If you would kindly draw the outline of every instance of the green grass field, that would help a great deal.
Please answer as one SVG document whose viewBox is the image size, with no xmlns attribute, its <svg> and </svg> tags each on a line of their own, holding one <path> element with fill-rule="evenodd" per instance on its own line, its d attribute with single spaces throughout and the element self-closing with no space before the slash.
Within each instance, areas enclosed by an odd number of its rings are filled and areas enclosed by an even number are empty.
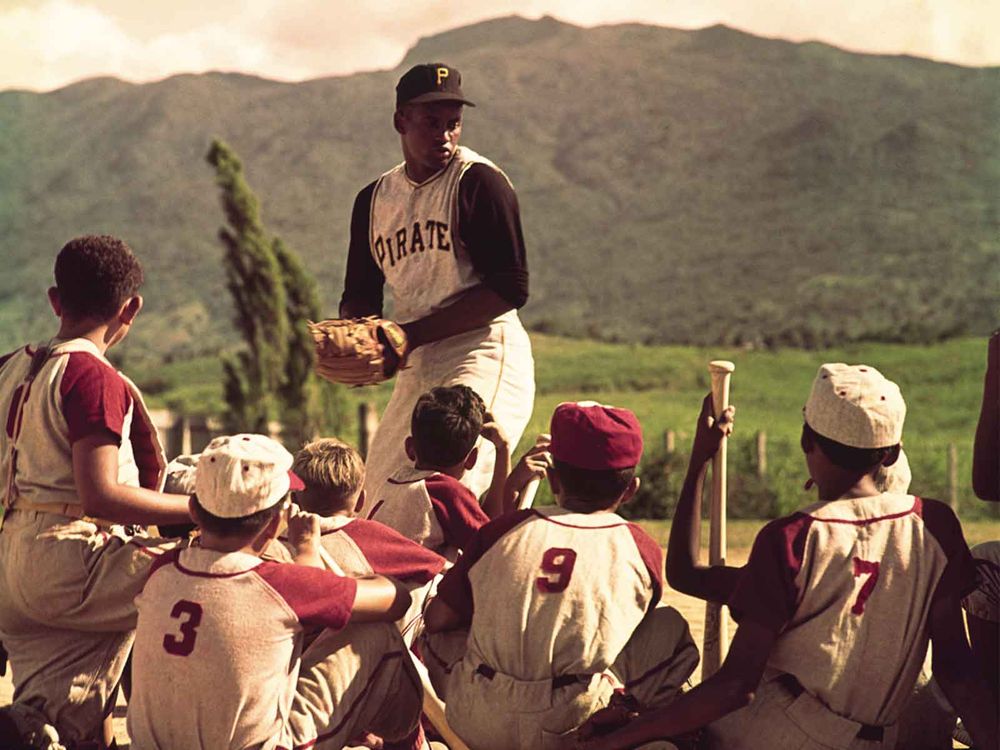
<svg viewBox="0 0 1000 750">
<path fill-rule="evenodd" d="M 973 497 L 970 484 L 972 441 L 981 398 L 986 346 L 985 339 L 971 338 L 924 346 L 869 343 L 816 351 L 790 350 L 770 351 L 691 347 L 613 344 L 532 334 L 536 366 L 537 393 L 534 413 L 520 446 L 523 451 L 537 433 L 545 431 L 554 406 L 566 400 L 592 399 L 633 409 L 643 423 L 649 458 L 662 455 L 666 430 L 674 430 L 681 469 L 700 403 L 709 386 L 707 363 L 712 359 L 731 359 L 736 365 L 730 398 L 737 407 L 737 429 L 730 446 L 730 485 L 751 487 L 750 475 L 755 473 L 755 435 L 759 430 L 768 433 L 768 470 L 766 483 L 753 489 L 764 497 L 746 513 L 757 516 L 787 511 L 808 500 L 800 488 L 807 477 L 798 447 L 802 407 L 819 364 L 830 361 L 870 364 L 900 384 L 908 405 L 904 442 L 913 472 L 913 492 L 947 500 L 949 491 L 947 454 L 949 444 L 956 445 L 959 506 L 963 517 L 977 517 L 993 512 Z M 223 410 L 221 363 L 217 357 L 132 368 L 126 351 L 125 367 L 146 391 L 153 406 L 169 406 L 188 413 L 219 414 Z M 356 408 L 366 400 L 382 409 L 391 392 L 391 383 L 372 388 L 344 389 L 350 420 L 341 437 L 357 441 Z M 730 498 L 738 516 L 740 497 Z M 771 509 L 761 514 L 761 502 Z M 548 498 L 543 490 L 540 503 Z"/>
</svg>

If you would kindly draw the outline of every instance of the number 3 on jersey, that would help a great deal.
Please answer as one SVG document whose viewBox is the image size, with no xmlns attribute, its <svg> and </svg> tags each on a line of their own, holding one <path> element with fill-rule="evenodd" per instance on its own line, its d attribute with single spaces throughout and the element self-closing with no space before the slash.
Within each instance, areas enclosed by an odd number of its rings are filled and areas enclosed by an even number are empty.
<svg viewBox="0 0 1000 750">
<path fill-rule="evenodd" d="M 573 549 L 565 548 L 551 548 L 546 550 L 542 558 L 541 571 L 547 575 L 536 578 L 536 586 L 541 593 L 558 593 L 564 591 L 568 586 L 576 560 L 577 554 Z"/>
<path fill-rule="evenodd" d="M 187 656 L 191 654 L 194 648 L 197 635 L 197 628 L 201 622 L 203 611 L 200 604 L 186 600 L 178 600 L 171 611 L 171 618 L 180 620 L 179 628 L 180 636 L 168 633 L 163 637 L 163 648 L 170 654 L 180 656 Z"/>
</svg>

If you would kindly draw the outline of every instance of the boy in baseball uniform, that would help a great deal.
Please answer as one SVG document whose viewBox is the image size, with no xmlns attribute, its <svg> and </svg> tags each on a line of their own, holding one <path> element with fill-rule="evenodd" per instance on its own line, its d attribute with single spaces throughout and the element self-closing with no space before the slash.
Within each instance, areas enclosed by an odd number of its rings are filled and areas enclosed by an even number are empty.
<svg viewBox="0 0 1000 750">
<path fill-rule="evenodd" d="M 105 352 L 126 338 L 144 302 L 138 292 L 144 276 L 140 264 L 124 241 L 110 236 L 84 236 L 68 242 L 59 253 L 55 265 L 55 284 L 47 294 L 60 323 L 57 334 L 47 341 L 30 344 L 0 358 L 0 414 L 7 429 L 0 431 L 0 494 L 4 511 L 0 541 L 0 639 L 8 650 L 14 678 L 14 705 L 0 711 L 0 747 L 17 747 L 19 734 L 39 747 L 57 747 L 56 733 L 64 744 L 111 743 L 110 726 L 105 726 L 132 642 L 136 614 L 133 602 L 155 557 L 173 544 L 128 531 L 121 524 L 169 524 L 190 521 L 186 497 L 160 493 L 165 459 L 138 389 L 109 363 Z"/>
<path fill-rule="evenodd" d="M 570 747 L 568 734 L 598 708 L 613 700 L 642 707 L 662 706 L 674 699 L 698 662 L 698 653 L 683 618 L 672 608 L 659 605 L 662 593 L 662 556 L 658 545 L 640 528 L 617 515 L 616 510 L 633 496 L 640 484 L 634 472 L 643 451 L 640 424 L 630 411 L 589 402 L 560 404 L 552 415 L 549 478 L 558 506 L 509 513 L 487 524 L 477 533 L 461 558 L 445 575 L 426 613 L 427 636 L 421 643 L 425 662 L 445 696 L 449 724 L 470 746 L 480 750 L 523 748 L 543 749 Z M 519 470 L 512 476 L 526 478 L 532 472 Z"/>
<path fill-rule="evenodd" d="M 672 529 L 667 564 L 668 579 L 681 591 L 727 603 L 739 625 L 724 664 L 717 673 L 664 710 L 648 712 L 616 731 L 590 740 L 582 746 L 611 750 L 707 725 L 707 747 L 741 750 L 795 748 L 800 750 L 894 748 L 898 731 L 897 721 L 918 677 L 930 637 L 935 678 L 982 747 L 997 747 L 997 716 L 964 634 L 960 601 L 975 585 L 975 568 L 957 519 L 946 504 L 902 493 L 880 492 L 875 480 L 880 466 L 891 466 L 899 452 L 906 406 L 897 386 L 870 366 L 822 365 L 805 406 L 801 445 L 818 502 L 767 525 L 758 535 L 745 569 L 698 567 L 692 520 L 700 515 L 698 485 L 727 425 L 712 425 L 710 398 L 703 405 L 691 461 Z M 603 724 L 597 715 L 582 735 Z"/>
<path fill-rule="evenodd" d="M 405 440 L 405 451 L 412 464 L 396 471 L 375 494 L 369 517 L 391 527 L 408 538 L 453 561 L 479 528 L 503 511 L 504 488 L 510 468 L 510 456 L 502 430 L 496 423 L 488 422 L 484 403 L 477 393 L 464 384 L 435 388 L 420 397 L 413 409 L 409 436 Z M 493 480 L 481 507 L 477 497 L 461 481 L 465 473 L 475 465 L 478 453 L 477 442 L 482 435 L 494 444 L 496 453 Z"/>
<path fill-rule="evenodd" d="M 418 747 L 421 687 L 398 632 L 390 623 L 404 614 L 411 599 L 401 584 L 379 576 L 346 578 L 324 569 L 320 557 L 320 517 L 293 509 L 286 523 L 293 564 L 262 560 L 260 554 L 276 537 L 292 490 L 304 487 L 290 470 L 293 456 L 275 441 L 262 435 L 235 435 L 214 439 L 199 458 L 190 510 L 202 531 L 197 545 L 167 553 L 155 563 L 136 602 L 138 613 L 128 731 L 137 750 L 220 750 L 226 748 L 343 748 L 355 736 L 371 729 L 387 740 L 386 747 Z M 322 630 L 302 652 L 301 635 L 308 627 Z"/>
<path fill-rule="evenodd" d="M 321 553 L 329 567 L 349 576 L 381 575 L 401 581 L 411 593 L 413 600 L 410 610 L 400 623 L 406 637 L 411 640 L 428 591 L 445 567 L 445 559 L 431 550 L 409 539 L 382 523 L 356 517 L 363 504 L 364 463 L 359 453 L 352 447 L 335 438 L 324 438 L 309 443 L 296 453 L 293 470 L 305 486 L 294 494 L 296 503 L 302 510 L 320 516 Z M 287 536 L 280 539 L 287 544 Z"/>
</svg>

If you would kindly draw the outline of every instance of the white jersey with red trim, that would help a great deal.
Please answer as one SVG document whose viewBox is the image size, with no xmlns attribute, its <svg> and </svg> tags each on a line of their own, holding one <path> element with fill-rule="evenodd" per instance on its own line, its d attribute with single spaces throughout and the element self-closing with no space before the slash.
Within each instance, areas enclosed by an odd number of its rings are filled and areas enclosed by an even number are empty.
<svg viewBox="0 0 1000 750">
<path fill-rule="evenodd" d="M 379 522 L 359 518 L 335 517 L 322 521 L 330 526 L 322 529 L 320 540 L 323 548 L 330 558 L 345 575 L 353 577 L 380 575 L 393 578 L 409 586 L 421 586 L 428 583 L 443 570 L 446 563 L 445 559 L 431 550 L 405 537 L 395 530 Z M 286 537 L 280 537 L 290 556 L 292 552 Z"/>
<path fill-rule="evenodd" d="M 459 146 L 447 167 L 423 183 L 416 183 L 407 176 L 404 162 L 382 175 L 376 183 L 371 203 L 370 242 L 372 255 L 393 291 L 395 306 L 395 319 L 402 323 L 411 322 L 448 306 L 467 290 L 482 283 L 462 242 L 458 225 L 458 187 L 463 174 L 474 164 L 485 164 L 504 174 L 496 165 L 467 147 Z"/>
<path fill-rule="evenodd" d="M 464 550 L 475 533 L 489 520 L 472 491 L 452 477 L 437 472 L 405 467 L 389 478 L 375 496 L 368 518 L 390 527 L 409 539 L 453 561 L 459 551 Z"/>
<path fill-rule="evenodd" d="M 322 570 L 292 564 L 269 562 L 245 553 L 225 553 L 198 547 L 169 553 L 156 562 L 143 591 L 135 600 L 139 613 L 134 650 L 133 689 L 129 709 L 128 728 L 135 750 L 165 749 L 206 750 L 290 747 L 285 734 L 298 674 L 300 641 L 297 637 L 307 626 L 340 630 L 349 622 L 356 592 L 356 581 Z"/>
<path fill-rule="evenodd" d="M 109 433 L 119 438 L 119 483 L 155 489 L 161 488 L 166 463 L 155 431 L 137 388 L 111 365 L 92 342 L 81 338 L 47 344 L 25 346 L 0 360 L 0 411 L 6 428 L 0 433 L 0 499 L 10 486 L 13 495 L 31 503 L 79 505 L 72 463 L 72 446 L 77 440 L 98 433 Z M 26 383 L 37 353 L 47 348 L 49 353 L 34 378 Z"/>
<path fill-rule="evenodd" d="M 934 597 L 952 594 L 958 599 L 975 585 L 974 566 L 957 519 L 947 506 L 937 501 L 887 493 L 879 496 L 819 503 L 767 525 L 756 538 L 750 559 L 729 605 L 737 621 L 750 620 L 780 631 L 768 662 L 770 668 L 794 675 L 802 686 L 838 714 L 863 724 L 886 725 L 895 721 L 911 693 L 925 656 L 928 640 L 928 614 Z"/>
<path fill-rule="evenodd" d="M 661 598 L 663 565 L 661 549 L 641 528 L 612 513 L 577 514 L 556 506 L 511 513 L 492 521 L 479 532 L 454 568 L 445 574 L 437 593 L 451 608 L 472 618 L 465 659 L 478 662 L 521 681 L 541 680 L 561 675 L 601 673 L 611 666 L 646 615 Z"/>
</svg>

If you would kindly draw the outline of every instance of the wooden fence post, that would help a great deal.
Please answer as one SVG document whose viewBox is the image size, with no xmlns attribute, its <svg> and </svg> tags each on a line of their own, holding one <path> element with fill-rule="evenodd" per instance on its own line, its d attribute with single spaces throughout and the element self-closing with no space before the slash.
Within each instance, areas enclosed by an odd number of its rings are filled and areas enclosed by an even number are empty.
<svg viewBox="0 0 1000 750">
<path fill-rule="evenodd" d="M 179 455 L 190 455 L 193 453 L 192 448 L 192 440 L 190 419 L 185 415 L 181 415 L 178 419 L 176 425 L 176 429 L 179 434 Z"/>
<path fill-rule="evenodd" d="M 957 446 L 953 443 L 948 444 L 948 471 L 949 493 L 949 503 L 953 511 L 958 514 L 959 499 L 958 480 L 958 461 Z"/>
<path fill-rule="evenodd" d="M 767 436 L 765 431 L 758 431 L 756 435 L 756 451 L 757 473 L 758 477 L 762 478 L 766 476 L 767 470 Z"/>
<path fill-rule="evenodd" d="M 359 450 L 363 458 L 367 459 L 372 439 L 378 426 L 378 415 L 373 403 L 369 402 L 360 403 L 358 410 L 359 428 Z"/>
</svg>

